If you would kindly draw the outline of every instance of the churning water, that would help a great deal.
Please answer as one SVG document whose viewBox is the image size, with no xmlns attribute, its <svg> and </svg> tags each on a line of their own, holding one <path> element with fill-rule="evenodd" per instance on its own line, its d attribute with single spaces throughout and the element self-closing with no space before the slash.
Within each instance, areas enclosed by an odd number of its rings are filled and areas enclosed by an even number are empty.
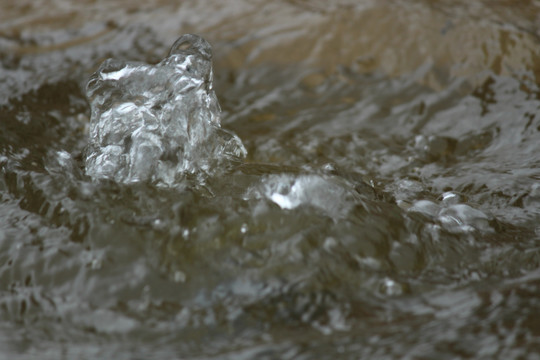
<svg viewBox="0 0 540 360">
<path fill-rule="evenodd" d="M 220 1 L 50 1 L 46 4 L 24 0 L 0 8 L 0 359 L 540 359 L 540 85 L 540 2 L 536 1 L 293 1 L 232 0 Z M 183 33 L 199 33 L 203 38 L 188 36 L 174 42 Z"/>
<path fill-rule="evenodd" d="M 95 179 L 108 179 L 124 183 L 151 182 L 157 185 L 176 185 L 186 174 L 200 172 L 215 175 L 223 165 L 221 159 L 243 159 L 246 155 L 245 148 L 237 137 L 220 129 L 220 107 L 213 88 L 213 79 L 211 46 L 201 37 L 188 33 L 177 40 L 166 58 L 157 65 L 131 64 L 111 59 L 105 62 L 91 78 L 87 86 L 87 96 L 90 100 L 92 110 L 90 139 L 86 154 L 86 174 Z"/>
</svg>

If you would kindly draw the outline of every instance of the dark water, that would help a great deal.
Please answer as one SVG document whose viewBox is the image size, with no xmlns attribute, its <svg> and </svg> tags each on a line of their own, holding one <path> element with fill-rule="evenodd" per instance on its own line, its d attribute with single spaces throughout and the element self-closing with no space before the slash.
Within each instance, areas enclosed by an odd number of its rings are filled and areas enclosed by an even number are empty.
<svg viewBox="0 0 540 360">
<path fill-rule="evenodd" d="M 540 27 L 539 1 L 285 1 L 147 1 L 54 1 L 46 5 L 28 0 L 0 6 L 0 359 L 540 359 L 540 240 L 538 223 L 540 200 Z M 89 75 L 108 57 L 153 63 L 162 58 L 176 38 L 186 32 L 199 33 L 214 45 L 216 91 L 224 112 L 223 126 L 239 135 L 248 150 L 247 160 L 218 176 L 188 177 L 172 189 L 91 181 L 84 173 L 82 152 L 87 143 L 89 108 L 83 90 Z"/>
</svg>

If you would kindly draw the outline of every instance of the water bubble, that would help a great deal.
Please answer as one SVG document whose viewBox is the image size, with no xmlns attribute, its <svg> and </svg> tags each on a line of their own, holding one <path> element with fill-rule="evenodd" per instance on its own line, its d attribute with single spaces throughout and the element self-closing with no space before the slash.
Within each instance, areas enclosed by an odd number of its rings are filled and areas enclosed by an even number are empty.
<svg viewBox="0 0 540 360">
<path fill-rule="evenodd" d="M 474 230 L 485 231 L 494 231 L 490 224 L 492 219 L 482 211 L 475 209 L 468 205 L 464 204 L 456 204 L 443 209 L 439 213 L 438 218 L 444 228 L 452 232 L 469 232 Z"/>
<path fill-rule="evenodd" d="M 152 221 L 152 226 L 153 228 L 158 230 L 162 230 L 166 228 L 166 222 L 158 218 Z"/>
<path fill-rule="evenodd" d="M 247 233 L 248 229 L 248 225 L 244 223 L 244 225 L 243 223 L 240 229 L 241 233 L 243 234 Z"/>
</svg>

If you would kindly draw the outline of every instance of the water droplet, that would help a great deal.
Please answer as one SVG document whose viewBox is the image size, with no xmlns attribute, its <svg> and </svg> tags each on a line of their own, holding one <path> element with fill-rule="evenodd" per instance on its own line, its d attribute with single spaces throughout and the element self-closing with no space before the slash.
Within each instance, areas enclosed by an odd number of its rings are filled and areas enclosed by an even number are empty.
<svg viewBox="0 0 540 360">
<path fill-rule="evenodd" d="M 459 194 L 452 192 L 446 192 L 441 195 L 442 201 L 443 204 L 447 206 L 457 204 L 461 202 L 462 202 L 462 198 Z"/>
<path fill-rule="evenodd" d="M 243 223 L 240 230 L 242 234 L 243 234 L 247 233 L 248 229 L 248 225 L 244 223 L 244 225 Z"/>
</svg>

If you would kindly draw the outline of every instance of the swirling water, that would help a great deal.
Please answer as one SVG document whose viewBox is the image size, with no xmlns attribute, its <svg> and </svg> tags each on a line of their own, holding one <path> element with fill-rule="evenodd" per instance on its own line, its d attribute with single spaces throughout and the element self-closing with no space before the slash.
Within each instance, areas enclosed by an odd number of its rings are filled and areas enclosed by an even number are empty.
<svg viewBox="0 0 540 360">
<path fill-rule="evenodd" d="M 413 359 L 417 358 L 536 359 L 539 347 L 540 241 L 538 233 L 540 162 L 539 147 L 540 6 L 537 2 L 385 1 L 223 1 L 174 2 L 155 0 L 144 5 L 118 0 L 101 4 L 54 0 L 45 8 L 27 0 L 3 6 L 0 34 L 0 117 L 0 353 L 4 358 L 127 359 L 167 358 L 190 359 Z M 157 179 L 147 175 L 89 176 L 85 164 L 93 120 L 84 85 L 106 58 L 116 58 L 124 66 L 158 66 L 176 37 L 188 32 L 201 34 L 213 45 L 215 94 L 221 105 L 219 139 L 241 139 L 247 150 L 246 160 L 211 164 L 212 172 L 189 169 L 190 161 L 172 171 L 176 175 Z"/>
</svg>

